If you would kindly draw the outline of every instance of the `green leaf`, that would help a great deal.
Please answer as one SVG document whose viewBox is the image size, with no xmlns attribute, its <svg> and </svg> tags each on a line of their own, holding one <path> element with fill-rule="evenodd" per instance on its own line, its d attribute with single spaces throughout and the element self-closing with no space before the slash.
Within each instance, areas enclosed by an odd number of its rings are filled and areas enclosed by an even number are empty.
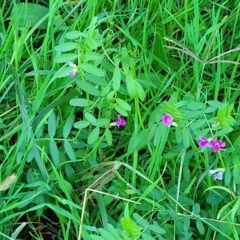
<svg viewBox="0 0 240 240">
<path fill-rule="evenodd" d="M 71 165 L 67 164 L 63 165 L 65 166 L 65 170 L 67 178 L 68 179 L 70 183 L 74 183 L 76 180 L 76 172 Z"/>
<path fill-rule="evenodd" d="M 86 111 L 85 116 L 86 120 L 92 124 L 94 125 L 96 123 L 96 119 L 91 113 L 87 112 Z"/>
<path fill-rule="evenodd" d="M 73 126 L 73 125 L 75 118 L 74 114 L 70 114 L 72 115 L 69 115 L 64 125 L 63 130 L 63 137 L 66 138 L 67 138 Z"/>
<path fill-rule="evenodd" d="M 109 119 L 105 118 L 100 118 L 98 119 L 97 119 L 95 123 L 93 125 L 97 127 L 106 127 L 109 123 Z"/>
<path fill-rule="evenodd" d="M 55 51 L 60 52 L 70 51 L 76 48 L 77 44 L 76 46 L 76 43 L 72 42 L 64 42 L 66 43 L 62 43 L 54 47 Z"/>
<path fill-rule="evenodd" d="M 210 105 L 210 106 L 218 109 L 222 107 L 223 105 L 224 104 L 218 101 L 212 100 L 210 100 L 206 102 Z"/>
<path fill-rule="evenodd" d="M 76 99 L 71 99 L 70 101 L 70 105 L 74 106 L 85 107 L 88 105 L 88 102 L 91 106 L 93 102 L 89 100 L 82 98 L 74 98 Z"/>
<path fill-rule="evenodd" d="M 68 39 L 73 40 L 80 38 L 82 35 L 83 34 L 79 31 L 70 31 L 72 32 L 68 32 L 66 35 L 67 40 Z"/>
<path fill-rule="evenodd" d="M 69 61 L 75 61 L 73 60 L 77 59 L 78 55 L 71 53 L 65 53 L 67 54 L 63 54 L 59 56 L 58 56 L 53 59 L 55 63 L 67 63 Z"/>
<path fill-rule="evenodd" d="M 121 114 L 123 116 L 128 116 L 128 112 L 124 109 L 119 106 L 120 105 L 115 104 L 114 107 L 117 113 Z"/>
<path fill-rule="evenodd" d="M 79 121 L 75 123 L 74 124 L 74 128 L 81 129 L 83 129 L 89 126 L 90 124 L 91 123 L 85 120 L 80 120 L 82 121 Z"/>
<path fill-rule="evenodd" d="M 141 85 L 138 81 L 133 82 L 135 83 L 135 86 L 137 94 L 141 101 L 144 101 L 146 95 Z"/>
<path fill-rule="evenodd" d="M 55 166 L 59 166 L 59 151 L 56 143 L 54 139 L 50 139 L 50 145 L 49 143 L 50 147 L 50 152 L 53 162 Z"/>
<path fill-rule="evenodd" d="M 90 95 L 97 96 L 97 97 L 100 96 L 100 92 L 99 91 L 96 87 L 97 86 L 87 82 L 85 83 L 81 80 L 77 80 L 76 82 L 78 87 L 82 89 L 84 91 L 90 94 Z"/>
<path fill-rule="evenodd" d="M 191 110 L 196 110 L 205 108 L 204 107 L 204 103 L 200 102 L 192 102 L 188 104 L 187 103 L 187 108 Z"/>
<path fill-rule="evenodd" d="M 118 240 L 123 240 L 119 235 L 116 229 L 110 224 L 108 224 L 108 230 L 110 234 L 111 234 L 113 238 L 111 239 Z"/>
<path fill-rule="evenodd" d="M 54 75 L 55 78 L 61 78 L 69 76 L 69 73 L 72 71 L 72 67 L 66 67 L 64 66 L 58 70 Z"/>
<path fill-rule="evenodd" d="M 112 135 L 111 131 L 107 128 L 105 130 L 105 138 L 107 142 L 107 143 L 110 147 L 112 144 Z"/>
<path fill-rule="evenodd" d="M 115 67 L 114 70 L 112 79 L 113 83 L 113 89 L 116 91 L 118 91 L 120 87 L 121 79 L 121 72 L 119 68 L 117 67 Z"/>
<path fill-rule="evenodd" d="M 104 71 L 101 69 L 91 64 L 85 63 L 84 62 L 81 66 L 84 71 L 92 74 L 99 77 L 103 77 L 104 75 Z"/>
<path fill-rule="evenodd" d="M 148 228 L 155 233 L 158 233 L 156 234 L 161 235 L 166 234 L 166 230 L 163 228 L 157 225 L 149 225 Z"/>
<path fill-rule="evenodd" d="M 98 139 L 100 132 L 100 131 L 99 127 L 95 127 L 97 128 L 94 128 L 90 134 L 89 134 L 87 142 L 88 144 L 92 144 Z"/>
<path fill-rule="evenodd" d="M 64 148 L 66 152 L 66 153 L 72 162 L 76 162 L 76 158 L 72 147 L 68 140 L 64 140 Z"/>
<path fill-rule="evenodd" d="M 188 128 L 186 127 L 184 128 L 183 129 L 182 136 L 183 140 L 183 144 L 185 148 L 188 148 L 190 145 L 190 133 Z"/>
<path fill-rule="evenodd" d="M 28 3 L 17 3 L 19 4 L 14 4 L 14 6 L 12 10 L 10 18 L 12 22 L 18 22 L 19 26 L 22 27 L 34 27 L 37 23 L 38 25 L 37 29 L 47 29 L 48 21 L 48 20 L 46 16 L 49 12 L 49 8 L 42 6 L 38 4 Z"/>
<path fill-rule="evenodd" d="M 102 60 L 104 57 L 104 55 L 96 52 L 91 51 L 87 51 L 85 55 L 86 62 L 87 61 L 95 61 Z"/>
<path fill-rule="evenodd" d="M 61 190 L 62 188 L 63 192 L 65 192 L 69 194 L 71 194 L 73 190 L 73 188 L 71 184 L 67 181 L 61 178 L 58 178 L 58 184 Z"/>
<path fill-rule="evenodd" d="M 126 231 L 129 235 L 130 237 L 135 238 L 139 235 L 140 235 L 142 228 L 143 227 L 140 227 L 133 222 L 129 216 L 124 216 L 126 217 L 123 217 L 120 221 L 122 227 L 124 231 Z"/>
<path fill-rule="evenodd" d="M 91 234 L 90 237 L 92 240 L 105 240 L 105 239 L 99 236 Z"/>
<path fill-rule="evenodd" d="M 205 229 L 203 224 L 201 220 L 197 219 L 196 221 L 196 225 L 197 229 L 201 235 L 204 235 L 205 233 Z"/>
<path fill-rule="evenodd" d="M 136 86 L 134 81 L 137 81 L 135 80 L 129 75 L 126 76 L 126 81 L 127 89 L 129 96 L 134 99 L 135 98 L 137 97 L 137 93 Z"/>
<path fill-rule="evenodd" d="M 128 149 L 128 153 L 131 153 L 147 145 L 152 138 L 155 132 L 155 128 L 153 129 L 145 129 L 141 131 L 141 132 L 137 134 L 133 134 L 129 142 Z"/>
<path fill-rule="evenodd" d="M 119 98 L 116 98 L 116 103 L 123 109 L 127 111 L 131 111 L 131 107 L 126 101 Z"/>
<path fill-rule="evenodd" d="M 48 122 L 48 132 L 50 137 L 53 138 L 55 136 L 56 132 L 57 124 L 57 120 L 56 115 L 54 111 L 52 111 L 49 117 Z"/>
</svg>

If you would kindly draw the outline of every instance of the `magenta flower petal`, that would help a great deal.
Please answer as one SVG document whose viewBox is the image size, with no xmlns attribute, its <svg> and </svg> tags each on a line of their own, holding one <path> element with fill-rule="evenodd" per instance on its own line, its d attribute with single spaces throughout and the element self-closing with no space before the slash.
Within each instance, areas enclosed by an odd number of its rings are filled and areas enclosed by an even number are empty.
<svg viewBox="0 0 240 240">
<path fill-rule="evenodd" d="M 173 117 L 169 114 L 165 114 L 162 118 L 162 120 L 163 124 L 167 125 L 169 128 L 173 123 Z"/>
<path fill-rule="evenodd" d="M 116 125 L 119 127 L 121 126 L 125 126 L 126 125 L 126 121 L 123 119 L 122 119 L 120 114 L 118 114 L 117 117 Z"/>
<path fill-rule="evenodd" d="M 214 140 L 211 144 L 214 150 L 214 152 L 219 152 L 221 147 L 225 147 L 226 144 L 224 144 L 226 143 L 219 140 Z"/>
<path fill-rule="evenodd" d="M 207 139 L 203 137 L 200 137 L 199 147 L 200 146 L 202 148 L 208 145 L 209 143 Z"/>
</svg>

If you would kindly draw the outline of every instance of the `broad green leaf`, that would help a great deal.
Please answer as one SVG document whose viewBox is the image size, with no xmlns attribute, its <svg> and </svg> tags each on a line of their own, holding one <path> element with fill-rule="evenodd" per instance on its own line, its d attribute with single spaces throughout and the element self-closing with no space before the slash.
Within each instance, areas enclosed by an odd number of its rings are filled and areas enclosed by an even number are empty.
<svg viewBox="0 0 240 240">
<path fill-rule="evenodd" d="M 53 138 L 55 136 L 56 132 L 57 124 L 57 120 L 56 115 L 54 111 L 52 111 L 48 119 L 48 132 L 50 137 Z"/>
<path fill-rule="evenodd" d="M 190 145 L 190 133 L 188 128 L 186 127 L 184 128 L 183 129 L 182 137 L 183 139 L 183 144 L 185 148 L 188 148 Z"/>
<path fill-rule="evenodd" d="M 66 38 L 72 40 L 79 39 L 82 35 L 83 34 L 79 31 L 70 31 L 72 32 L 68 32 L 66 35 Z"/>
<path fill-rule="evenodd" d="M 69 194 L 71 194 L 73 190 L 73 188 L 71 184 L 67 181 L 65 179 L 59 178 L 58 177 L 58 181 L 57 181 L 60 188 L 61 190 L 62 188 L 63 192 L 65 192 Z"/>
<path fill-rule="evenodd" d="M 114 240 L 123 240 L 119 235 L 116 229 L 110 224 L 108 224 L 108 230 L 111 235 L 112 235 Z"/>
<path fill-rule="evenodd" d="M 191 110 L 196 110 L 205 108 L 204 107 L 204 103 L 200 102 L 192 102 L 188 104 L 187 103 L 187 108 Z"/>
<path fill-rule="evenodd" d="M 144 101 L 146 95 L 143 88 L 142 88 L 141 84 L 137 81 L 133 82 L 135 83 L 136 92 L 141 101 Z"/>
<path fill-rule="evenodd" d="M 207 123 L 206 119 L 201 119 L 199 120 L 193 121 L 190 126 L 192 130 L 201 128 L 204 124 L 208 124 Z"/>
<path fill-rule="evenodd" d="M 67 138 L 73 126 L 73 125 L 75 118 L 74 114 L 70 114 L 72 115 L 69 115 L 64 125 L 63 130 L 63 137 L 66 138 Z"/>
<path fill-rule="evenodd" d="M 149 130 L 150 129 L 145 129 L 140 132 L 141 133 L 135 134 L 133 134 L 129 142 L 128 149 L 128 153 L 131 153 L 147 145 L 152 138 L 154 134 L 154 132 Z"/>
<path fill-rule="evenodd" d="M 55 78 L 61 78 L 69 76 L 69 73 L 72 71 L 72 67 L 66 67 L 64 66 L 58 70 L 54 75 Z"/>
<path fill-rule="evenodd" d="M 11 14 L 10 18 L 12 22 L 17 22 L 20 28 L 21 27 L 33 27 L 37 24 L 39 24 L 37 28 L 40 29 L 47 29 L 48 20 L 47 17 L 48 12 L 49 14 L 49 10 L 48 8 L 41 5 L 32 3 L 26 3 L 20 3 L 14 4 Z"/>
<path fill-rule="evenodd" d="M 67 54 L 63 54 L 59 56 L 58 56 L 53 59 L 55 63 L 67 63 L 69 61 L 74 61 L 78 56 L 77 54 L 69 53 L 65 53 Z"/>
<path fill-rule="evenodd" d="M 137 93 L 136 86 L 134 81 L 137 81 L 135 80 L 129 75 L 127 75 L 126 78 L 127 91 L 128 91 L 130 97 L 134 99 L 135 98 L 137 97 Z"/>
<path fill-rule="evenodd" d="M 92 101 L 82 98 L 74 98 L 76 99 L 71 99 L 70 101 L 70 105 L 74 106 L 85 107 L 89 104 L 90 106 L 92 103 Z"/>
<path fill-rule="evenodd" d="M 109 119 L 105 118 L 100 118 L 98 119 L 97 119 L 95 123 L 93 125 L 97 127 L 106 127 L 109 123 Z"/>
<path fill-rule="evenodd" d="M 61 52 L 70 51 L 76 48 L 76 43 L 72 42 L 64 42 L 66 43 L 62 43 L 54 47 L 54 50 L 58 52 Z"/>
<path fill-rule="evenodd" d="M 224 178 L 225 186 L 230 186 L 231 181 L 232 177 L 231 171 L 228 169 L 227 169 L 224 174 Z"/>
<path fill-rule="evenodd" d="M 199 203 L 195 203 L 193 207 L 193 212 L 195 215 L 199 215 L 200 213 L 200 209 L 201 211 L 200 206 L 200 204 Z"/>
<path fill-rule="evenodd" d="M 111 146 L 112 144 L 112 135 L 111 131 L 107 128 L 105 130 L 105 138 L 108 145 Z"/>
<path fill-rule="evenodd" d="M 91 51 L 87 51 L 85 55 L 86 62 L 87 61 L 93 61 L 102 60 L 104 57 L 104 55 L 96 52 Z"/>
<path fill-rule="evenodd" d="M 131 111 L 131 107 L 125 100 L 118 98 L 116 98 L 116 102 L 121 108 L 126 110 L 127 111 Z"/>
<path fill-rule="evenodd" d="M 119 68 L 117 67 L 115 67 L 114 70 L 112 79 L 113 83 L 113 89 L 116 91 L 118 91 L 120 87 L 121 79 L 121 72 Z"/>
<path fill-rule="evenodd" d="M 97 97 L 100 96 L 100 92 L 99 91 L 96 87 L 96 85 L 94 85 L 91 83 L 86 82 L 85 84 L 82 80 L 77 80 L 76 82 L 78 87 L 82 89 L 84 91 L 90 94 L 90 95 L 97 96 Z"/>
<path fill-rule="evenodd" d="M 160 235 L 166 234 L 166 230 L 163 228 L 157 225 L 149 225 L 148 228 L 155 233 L 159 234 Z"/>
<path fill-rule="evenodd" d="M 91 123 L 85 120 L 82 120 L 74 123 L 74 128 L 81 129 L 83 129 L 89 126 L 90 124 Z"/>
<path fill-rule="evenodd" d="M 143 240 L 155 240 L 155 238 L 154 238 L 148 234 L 146 233 L 142 233 L 141 235 Z"/>
<path fill-rule="evenodd" d="M 206 102 L 210 105 L 210 106 L 218 109 L 222 107 L 223 105 L 224 104 L 218 101 L 212 100 L 210 100 Z"/>
<path fill-rule="evenodd" d="M 50 139 L 50 145 L 49 143 L 51 158 L 52 156 L 52 160 L 55 166 L 59 166 L 59 151 L 56 143 L 54 139 Z"/>
<path fill-rule="evenodd" d="M 205 229 L 203 224 L 201 220 L 197 219 L 196 222 L 196 226 L 200 234 L 203 235 L 205 234 Z"/>
<path fill-rule="evenodd" d="M 91 132 L 88 137 L 87 143 L 89 144 L 93 144 L 98 138 L 100 133 L 100 129 L 101 128 L 97 127 L 95 128 L 91 131 Z"/>
<path fill-rule="evenodd" d="M 65 169 L 66 175 L 70 183 L 74 183 L 76 180 L 76 172 L 71 165 L 67 164 L 63 165 L 65 166 Z"/>
<path fill-rule="evenodd" d="M 68 140 L 64 140 L 64 148 L 66 153 L 72 162 L 75 162 L 76 160 L 76 159 L 72 146 Z"/>
<path fill-rule="evenodd" d="M 105 240 L 105 239 L 99 236 L 91 234 L 90 236 L 91 240 Z"/>
<path fill-rule="evenodd" d="M 117 104 L 115 104 L 114 107 L 117 113 L 121 114 L 123 116 L 128 116 L 128 112 L 124 109 L 122 108 Z"/>
<path fill-rule="evenodd" d="M 96 121 L 95 115 L 94 117 L 91 113 L 87 112 L 86 111 L 85 115 L 84 115 L 87 121 L 94 125 Z"/>
<path fill-rule="evenodd" d="M 99 77 L 103 77 L 104 75 L 104 71 L 101 69 L 91 64 L 85 63 L 84 62 L 81 66 L 81 67 L 84 71 L 92 74 Z"/>
</svg>

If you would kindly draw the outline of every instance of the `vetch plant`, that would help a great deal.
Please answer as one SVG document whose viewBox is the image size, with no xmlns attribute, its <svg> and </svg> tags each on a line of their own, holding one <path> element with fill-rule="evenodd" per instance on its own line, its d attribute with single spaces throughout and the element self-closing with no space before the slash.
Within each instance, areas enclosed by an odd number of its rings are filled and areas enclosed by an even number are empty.
<svg viewBox="0 0 240 240">
<path fill-rule="evenodd" d="M 116 121 L 112 123 L 110 123 L 110 126 L 117 126 L 119 129 L 119 127 L 123 127 L 126 125 L 126 121 L 123 119 L 122 118 L 122 117 L 119 113 L 117 116 L 117 121 Z"/>
<path fill-rule="evenodd" d="M 76 75 L 77 69 L 77 65 L 70 61 L 68 61 L 68 65 L 73 68 L 72 71 L 69 72 L 69 76 L 72 77 L 74 77 Z"/>
<path fill-rule="evenodd" d="M 214 180 L 223 180 L 223 172 L 226 170 L 223 168 L 218 168 L 214 170 L 210 170 L 209 173 L 211 176 L 213 175 Z"/>
<path fill-rule="evenodd" d="M 166 114 L 162 117 L 162 123 L 167 126 L 169 127 L 172 126 L 177 126 L 177 124 L 173 121 L 173 117 L 169 114 L 168 113 Z"/>
<path fill-rule="evenodd" d="M 226 143 L 225 145 L 225 142 L 223 142 L 217 139 L 209 138 L 208 139 L 204 137 L 200 137 L 200 140 L 199 145 L 202 149 L 204 147 L 213 148 L 214 150 L 214 152 L 219 152 L 221 148 L 221 147 L 225 147 Z"/>
</svg>

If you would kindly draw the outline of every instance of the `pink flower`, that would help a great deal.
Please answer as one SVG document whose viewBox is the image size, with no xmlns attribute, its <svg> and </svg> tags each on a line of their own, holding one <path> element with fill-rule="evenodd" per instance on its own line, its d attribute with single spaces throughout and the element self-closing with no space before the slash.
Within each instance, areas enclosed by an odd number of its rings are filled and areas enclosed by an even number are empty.
<svg viewBox="0 0 240 240">
<path fill-rule="evenodd" d="M 173 121 L 173 117 L 169 114 L 165 114 L 162 118 L 162 123 L 165 125 L 169 127 L 172 126 L 177 126 L 177 124 Z"/>
<path fill-rule="evenodd" d="M 126 125 L 126 121 L 123 119 L 122 118 L 122 117 L 119 113 L 117 116 L 117 121 L 110 123 L 110 126 L 113 126 L 122 127 Z"/>
<path fill-rule="evenodd" d="M 225 147 L 226 144 L 224 144 L 226 143 L 219 140 L 215 139 L 217 140 L 215 140 L 212 142 L 211 143 L 211 147 L 213 147 L 214 151 L 215 152 L 219 152 L 221 147 Z"/>
<path fill-rule="evenodd" d="M 125 126 L 126 122 L 123 118 L 122 120 L 120 113 L 119 115 L 118 113 L 117 118 L 116 124 L 118 127 Z"/>
<path fill-rule="evenodd" d="M 209 139 L 203 138 L 205 137 L 200 137 L 199 147 L 200 146 L 202 148 L 206 146 L 208 147 L 212 147 L 211 143 L 212 139 L 211 138 Z"/>
<path fill-rule="evenodd" d="M 214 150 L 214 152 L 219 152 L 221 147 L 225 147 L 225 142 L 219 141 L 221 140 L 215 139 L 215 140 L 212 138 L 207 139 L 203 137 L 200 137 L 199 147 L 200 146 L 202 148 L 206 146 L 206 147 L 213 148 Z"/>
</svg>

